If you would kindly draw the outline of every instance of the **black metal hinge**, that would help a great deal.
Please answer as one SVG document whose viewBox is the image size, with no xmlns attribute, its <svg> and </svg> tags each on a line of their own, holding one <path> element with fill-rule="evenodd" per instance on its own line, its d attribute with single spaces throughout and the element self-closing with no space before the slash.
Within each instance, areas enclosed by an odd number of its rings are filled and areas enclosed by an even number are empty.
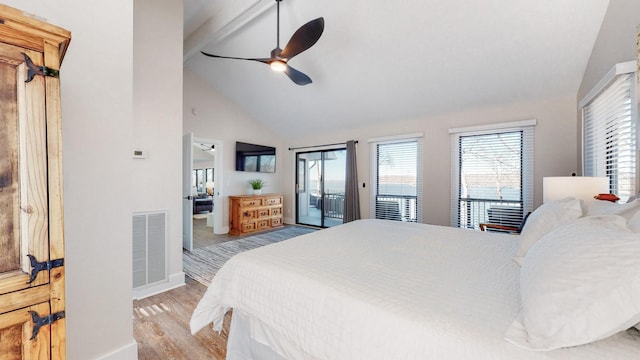
<svg viewBox="0 0 640 360">
<path fill-rule="evenodd" d="M 61 311 L 56 313 L 47 315 L 41 318 L 38 313 L 34 311 L 29 311 L 31 315 L 33 324 L 33 328 L 32 335 L 30 341 L 36 338 L 40 328 L 45 325 L 50 325 L 56 321 L 65 317 L 65 311 Z"/>
<path fill-rule="evenodd" d="M 49 260 L 41 262 L 38 262 L 34 256 L 28 254 L 29 260 L 30 258 L 31 268 L 32 268 L 29 281 L 26 283 L 29 284 L 36 280 L 37 274 L 41 271 L 48 271 L 54 268 L 64 266 L 64 258 L 57 259 L 53 260 Z"/>
<path fill-rule="evenodd" d="M 56 78 L 60 77 L 59 76 L 59 70 L 52 69 L 45 66 L 39 66 L 35 65 L 28 55 L 22 52 L 28 69 L 27 78 L 25 81 L 27 83 L 33 80 L 36 75 L 48 76 Z"/>
</svg>

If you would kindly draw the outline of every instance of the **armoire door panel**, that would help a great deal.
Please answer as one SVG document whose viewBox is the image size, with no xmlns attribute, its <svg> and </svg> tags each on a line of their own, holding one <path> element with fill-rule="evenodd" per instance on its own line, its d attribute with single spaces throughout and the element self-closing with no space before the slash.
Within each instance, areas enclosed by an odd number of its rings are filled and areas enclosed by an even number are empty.
<svg viewBox="0 0 640 360">
<path fill-rule="evenodd" d="M 42 77 L 35 78 L 30 82 L 25 82 L 26 76 L 25 54 L 42 62 L 42 54 L 0 43 L 0 113 L 2 117 L 0 124 L 0 151 L 7 156 L 0 157 L 0 228 L 5 235 L 0 238 L 0 294 L 49 283 L 49 273 L 40 273 L 34 281 L 29 282 L 30 263 L 27 254 L 32 255 L 39 261 L 49 261 L 49 232 L 48 225 L 46 117 L 44 95 L 44 83 Z"/>
<path fill-rule="evenodd" d="M 0 359 L 66 359 L 66 339 L 64 275 L 64 243 L 62 189 L 62 151 L 59 71 L 62 58 L 68 47 L 71 35 L 68 31 L 27 15 L 22 11 L 0 4 L 0 155 L 0 255 Z"/>
<path fill-rule="evenodd" d="M 47 122 L 45 88 L 45 80 L 43 76 L 36 76 L 30 81 L 26 82 L 26 66 L 24 62 L 20 66 L 18 85 L 18 108 L 20 139 L 19 155 L 20 153 L 20 201 L 21 227 L 22 260 L 24 264 L 28 262 L 25 255 L 29 254 L 33 256 L 40 262 L 49 261 L 49 211 L 47 183 L 48 172 L 47 163 Z M 31 51 L 23 51 L 34 63 L 42 64 L 42 54 Z M 23 270 L 29 269 L 28 263 Z M 44 283 L 49 282 L 46 278 Z"/>
<path fill-rule="evenodd" d="M 0 117 L 1 121 L 0 126 L 0 174 L 0 232 L 4 234 L 0 239 L 0 274 L 21 269 L 20 252 L 20 220 L 18 161 L 18 139 L 17 88 L 16 84 L 17 72 L 16 65 L 0 61 Z"/>
<path fill-rule="evenodd" d="M 48 303 L 42 303 L 7 313 L 0 314 L 0 350 L 0 357 L 3 359 L 50 359 L 51 344 L 50 343 L 50 325 L 46 325 L 39 328 L 34 338 L 33 333 L 34 325 L 32 321 L 32 311 L 41 316 L 45 316 L 49 314 L 49 308 Z"/>
</svg>

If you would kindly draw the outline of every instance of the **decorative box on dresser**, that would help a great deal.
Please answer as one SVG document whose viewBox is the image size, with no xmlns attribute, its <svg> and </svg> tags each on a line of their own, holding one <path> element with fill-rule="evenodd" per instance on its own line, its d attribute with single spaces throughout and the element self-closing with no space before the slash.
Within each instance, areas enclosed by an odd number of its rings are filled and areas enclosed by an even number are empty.
<svg viewBox="0 0 640 360">
<path fill-rule="evenodd" d="M 229 196 L 230 212 L 230 234 L 235 235 L 245 234 L 267 230 L 283 226 L 283 196 L 280 194 L 265 194 L 263 195 L 251 195 Z"/>
</svg>

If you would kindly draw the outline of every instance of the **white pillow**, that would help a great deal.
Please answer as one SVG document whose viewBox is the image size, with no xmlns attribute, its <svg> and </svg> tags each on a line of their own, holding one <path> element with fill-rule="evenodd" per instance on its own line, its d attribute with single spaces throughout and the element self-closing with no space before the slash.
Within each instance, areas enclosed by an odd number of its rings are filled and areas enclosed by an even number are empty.
<svg viewBox="0 0 640 360">
<path fill-rule="evenodd" d="M 630 230 L 637 233 L 640 232 L 640 211 L 638 211 L 628 220 L 627 224 Z"/>
<path fill-rule="evenodd" d="M 609 201 L 601 200 L 595 200 L 589 203 L 586 216 L 603 215 L 619 215 L 625 217 L 627 220 L 634 216 L 636 213 L 640 211 L 640 198 L 635 200 L 627 203 L 614 203 Z"/>
<path fill-rule="evenodd" d="M 628 228 L 633 232 L 638 233 L 640 233 L 640 211 L 638 211 L 628 220 L 627 224 Z M 640 323 L 636 324 L 635 328 L 639 329 L 640 331 Z"/>
<path fill-rule="evenodd" d="M 514 261 L 520 265 L 529 248 L 537 241 L 549 232 L 559 226 L 567 224 L 577 219 L 582 216 L 582 208 L 579 200 L 571 197 L 563 199 L 549 202 L 542 205 L 535 210 L 528 218 L 520 235 L 520 243 L 518 251 L 514 259 Z"/>
<path fill-rule="evenodd" d="M 507 341 L 530 350 L 547 350 L 580 345 L 603 339 L 628 328 L 640 322 L 640 248 L 639 235 L 628 230 L 625 218 L 614 215 L 583 217 L 570 224 L 558 228 L 545 236 L 530 249 L 523 261 L 520 273 L 520 291 L 522 306 L 520 314 L 506 332 L 505 337 Z"/>
</svg>

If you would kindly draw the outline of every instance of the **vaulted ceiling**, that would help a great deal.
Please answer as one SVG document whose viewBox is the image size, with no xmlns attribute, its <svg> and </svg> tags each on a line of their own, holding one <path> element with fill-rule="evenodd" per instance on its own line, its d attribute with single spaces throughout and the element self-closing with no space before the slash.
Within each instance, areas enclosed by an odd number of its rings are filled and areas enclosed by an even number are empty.
<svg viewBox="0 0 640 360">
<path fill-rule="evenodd" d="M 318 1 L 284 0 L 280 3 L 280 48 L 284 47 L 295 30 L 307 21 L 322 16 L 325 20 L 325 31 L 316 45 L 289 61 L 291 65 L 311 77 L 314 83 L 304 86 L 295 85 L 283 74 L 274 72 L 266 65 L 256 62 L 206 58 L 199 50 L 227 56 L 267 58 L 276 44 L 276 0 L 185 0 L 185 33 L 184 66 L 245 110 L 251 117 L 285 136 L 419 117 L 427 117 L 450 112 L 576 94 L 610 0 L 378 0 Z"/>
</svg>

